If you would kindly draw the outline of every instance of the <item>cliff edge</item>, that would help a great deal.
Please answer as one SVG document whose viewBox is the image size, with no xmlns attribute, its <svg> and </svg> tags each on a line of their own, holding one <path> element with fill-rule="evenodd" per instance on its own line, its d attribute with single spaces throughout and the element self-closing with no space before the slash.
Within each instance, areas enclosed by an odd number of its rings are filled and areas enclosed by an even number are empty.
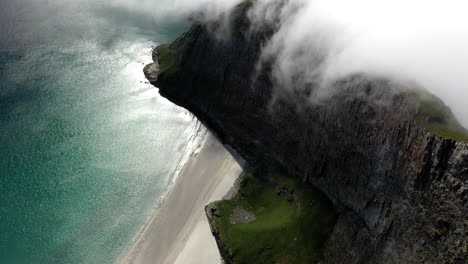
<svg viewBox="0 0 468 264">
<path fill-rule="evenodd" d="M 232 13 L 230 37 L 222 40 L 214 34 L 216 23 L 210 25 L 195 23 L 190 30 L 170 44 L 160 46 L 153 51 L 154 63 L 145 67 L 145 73 L 149 81 L 160 89 L 161 95 L 192 112 L 225 143 L 233 147 L 251 166 L 266 167 L 270 164 L 279 164 L 289 173 L 316 187 L 326 194 L 340 212 L 332 234 L 325 243 L 325 258 L 328 263 L 448 263 L 465 264 L 468 257 L 468 146 L 466 132 L 452 116 L 449 109 L 436 99 L 426 95 L 418 89 L 388 79 L 359 74 L 337 80 L 330 85 L 331 94 L 317 102 L 310 102 L 308 93 L 276 89 L 267 66 L 258 72 L 258 63 L 262 47 L 272 34 L 270 30 L 249 31 L 245 11 L 250 4 L 242 4 Z"/>
</svg>

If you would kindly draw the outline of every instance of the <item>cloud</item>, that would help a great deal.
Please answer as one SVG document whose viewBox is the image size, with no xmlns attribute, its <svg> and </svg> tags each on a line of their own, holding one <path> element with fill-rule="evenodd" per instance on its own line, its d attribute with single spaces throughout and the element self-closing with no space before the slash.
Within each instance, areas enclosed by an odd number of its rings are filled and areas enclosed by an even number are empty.
<svg viewBox="0 0 468 264">
<path fill-rule="evenodd" d="M 468 126 L 468 71 L 468 2 L 463 0 L 254 0 L 254 6 L 249 15 L 254 27 L 267 23 L 275 28 L 275 35 L 264 47 L 263 59 L 274 60 L 273 73 L 277 84 L 287 89 L 303 89 L 356 72 L 362 72 L 415 81 L 444 100 L 453 110 L 462 123 Z M 45 39 L 54 39 L 65 30 L 72 32 L 70 41 L 96 39 L 108 46 L 125 36 L 132 38 L 159 34 L 162 41 L 169 41 L 172 28 L 157 33 L 173 22 L 177 24 L 182 20 L 195 14 L 201 19 L 210 20 L 223 15 L 243 0 L 98 0 L 91 2 L 80 0 L 49 1 L 45 0 L 26 0 L 22 2 L 7 0 L 2 3 L 1 32 L 22 32 L 3 36 L 0 48 L 30 44 L 32 38 L 39 43 Z M 21 9 L 26 7 L 34 7 L 35 13 L 19 18 L 8 16 L 10 9 Z M 40 21 L 31 28 L 23 28 L 22 19 Z M 93 10 L 98 16 L 89 16 L 89 10 Z M 98 27 L 108 29 L 104 35 Z"/>
<path fill-rule="evenodd" d="M 468 125 L 468 107 L 465 101 L 468 97 L 468 17 L 465 13 L 468 8 L 468 2 L 460 0 L 328 0 L 257 0 L 254 8 L 250 13 L 254 26 L 265 22 L 275 25 L 277 31 L 264 50 L 264 58 L 276 57 L 273 69 L 274 77 L 284 89 L 298 89 L 357 72 L 365 72 L 399 79 L 415 81 L 444 100 L 453 110 L 463 124 Z"/>
<path fill-rule="evenodd" d="M 124 7 L 134 12 L 138 12 L 153 16 L 156 20 L 166 20 L 186 18 L 195 14 L 199 15 L 199 18 L 208 19 L 214 19 L 218 17 L 229 10 L 243 0 L 142 0 L 138 1 L 128 0 L 111 0 L 110 4 L 115 6 Z"/>
</svg>

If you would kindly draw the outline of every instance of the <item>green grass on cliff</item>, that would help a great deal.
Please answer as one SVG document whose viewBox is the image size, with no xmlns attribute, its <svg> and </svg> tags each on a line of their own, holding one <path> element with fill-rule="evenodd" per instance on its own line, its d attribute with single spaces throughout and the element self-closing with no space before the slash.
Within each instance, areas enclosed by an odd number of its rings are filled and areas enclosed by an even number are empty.
<svg viewBox="0 0 468 264">
<path fill-rule="evenodd" d="M 169 77 L 174 75 L 179 71 L 178 64 L 176 57 L 177 55 L 175 50 L 171 49 L 169 44 L 163 44 L 165 45 L 160 45 L 158 48 L 159 53 L 159 57 L 158 61 L 160 69 L 159 70 L 159 76 L 165 76 Z"/>
<path fill-rule="evenodd" d="M 417 91 L 419 92 L 413 94 L 417 100 L 418 108 L 418 120 L 422 126 L 431 132 L 442 137 L 459 141 L 468 141 L 468 130 L 461 125 L 455 117 L 449 107 L 445 105 L 443 101 L 435 96 L 426 92 Z"/>
<path fill-rule="evenodd" d="M 322 258 L 322 250 L 323 244 L 332 231 L 336 220 L 336 216 L 331 203 L 324 195 L 310 186 L 305 185 L 298 180 L 278 175 L 274 176 L 276 184 L 268 183 L 247 174 L 241 183 L 240 191 L 233 199 L 221 201 L 216 204 L 218 217 L 214 217 L 214 223 L 224 243 L 229 249 L 233 256 L 235 263 L 240 264 L 254 263 L 259 264 L 263 263 L 267 264 L 276 263 L 286 264 L 301 263 L 318 263 Z M 255 215 L 257 220 L 247 223 L 231 224 L 230 218 L 234 209 L 239 206 Z M 283 194 L 280 195 L 280 190 L 293 190 L 294 201 Z"/>
</svg>

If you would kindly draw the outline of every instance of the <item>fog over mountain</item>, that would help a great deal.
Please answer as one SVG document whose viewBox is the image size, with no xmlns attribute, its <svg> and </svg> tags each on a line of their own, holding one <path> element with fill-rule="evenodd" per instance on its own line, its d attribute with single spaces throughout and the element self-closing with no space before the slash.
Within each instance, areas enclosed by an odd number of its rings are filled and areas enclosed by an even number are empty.
<svg viewBox="0 0 468 264">
<path fill-rule="evenodd" d="M 444 1 L 434 0 L 389 1 L 383 0 L 357 0 L 353 1 L 335 0 L 295 0 L 287 1 L 261 0 L 256 2 L 256 7 L 251 15 L 254 21 L 266 21 L 276 23 L 278 30 L 272 40 L 265 48 L 265 53 L 276 55 L 275 75 L 282 84 L 289 84 L 291 88 L 299 82 L 307 83 L 332 79 L 355 72 L 364 72 L 417 82 L 441 98 L 450 105 L 463 124 L 468 125 L 468 110 L 465 101 L 468 96 L 468 77 L 467 73 L 468 55 L 468 19 L 462 10 L 467 10 L 468 5 L 465 1 L 455 0 Z"/>
<path fill-rule="evenodd" d="M 282 87 L 296 88 L 304 84 L 319 83 L 355 72 L 362 72 L 404 80 L 414 81 L 423 86 L 444 100 L 451 108 L 464 125 L 468 127 L 468 110 L 465 101 L 468 96 L 468 17 L 464 14 L 468 7 L 468 2 L 461 0 L 356 0 L 352 1 L 340 0 L 256 0 L 249 16 L 254 26 L 267 22 L 276 26 L 276 33 L 264 49 L 264 57 L 274 57 L 275 64 L 274 69 L 275 78 Z M 195 1 L 179 0 L 173 2 L 167 9 L 159 13 L 152 10 L 155 17 L 187 16 L 194 13 L 204 13 L 206 18 L 212 18 L 229 10 L 241 0 L 201 0 Z M 151 10 L 154 1 L 142 1 L 140 11 Z M 129 1 L 116 0 L 116 4 L 130 7 Z"/>
<path fill-rule="evenodd" d="M 445 101 L 464 125 L 468 127 L 468 110 L 465 101 L 468 96 L 468 18 L 465 14 L 468 9 L 468 2 L 461 0 L 356 0 L 352 1 L 340 0 L 256 0 L 250 14 L 254 26 L 267 22 L 274 25 L 277 31 L 271 40 L 264 48 L 264 54 L 266 58 L 273 56 L 275 61 L 274 72 L 275 78 L 282 87 L 297 88 L 304 84 L 318 83 L 356 72 L 364 72 L 417 82 Z M 59 4 L 41 0 L 26 0 L 38 7 L 34 15 L 42 18 L 43 23 L 35 25 L 34 29 L 22 29 L 26 35 L 8 36 L 2 43 L 10 47 L 22 37 L 30 42 L 40 42 L 51 35 L 57 27 L 68 27 L 74 30 L 84 27 L 71 41 L 97 38 L 105 46 L 110 46 L 115 35 L 130 34 L 137 38 L 140 34 L 148 35 L 156 25 L 168 24 L 183 17 L 196 17 L 200 19 L 213 19 L 222 14 L 227 14 L 240 0 L 162 0 L 165 4 L 160 1 L 146 0 L 136 2 L 128 0 L 116 0 L 102 2 L 103 9 L 99 9 L 99 2 L 92 5 L 92 11 L 101 14 L 101 19 L 88 22 L 96 27 L 108 27 L 109 31 L 104 35 L 88 30 L 80 14 L 91 7 L 86 1 L 77 1 L 65 0 Z M 16 27 L 22 27 L 21 19 L 32 19 L 27 17 L 12 17 L 8 15 L 15 12 L 4 11 L 0 17 L 2 32 L 17 31 Z M 48 16 L 55 10 L 68 10 L 66 19 L 61 19 L 59 24 L 53 17 L 65 18 L 61 16 Z M 4 3 L 11 6 L 3 10 L 20 9 L 27 4 L 13 1 Z M 114 21 L 119 27 L 109 27 Z M 32 39 L 30 34 L 37 35 Z"/>
</svg>

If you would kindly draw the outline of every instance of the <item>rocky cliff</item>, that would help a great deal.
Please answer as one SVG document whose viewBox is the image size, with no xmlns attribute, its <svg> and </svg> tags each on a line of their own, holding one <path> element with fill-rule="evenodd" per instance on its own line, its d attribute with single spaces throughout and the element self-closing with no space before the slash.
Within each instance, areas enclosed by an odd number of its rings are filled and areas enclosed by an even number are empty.
<svg viewBox="0 0 468 264">
<path fill-rule="evenodd" d="M 432 122 L 433 113 L 421 111 L 421 103 L 409 88 L 386 79 L 362 75 L 349 76 L 331 84 L 332 95 L 313 103 L 308 98 L 308 92 L 276 89 L 267 66 L 258 72 L 257 64 L 262 46 L 271 35 L 271 30 L 250 30 L 244 13 L 249 5 L 245 4 L 235 10 L 231 18 L 232 29 L 228 38 L 219 38 L 215 33 L 217 24 L 197 24 L 171 44 L 156 48 L 153 55 L 155 63 L 145 67 L 145 73 L 150 82 L 159 88 L 161 95 L 191 111 L 226 143 L 230 145 L 253 166 L 267 166 L 272 163 L 279 164 L 289 172 L 323 191 L 341 212 L 333 233 L 326 243 L 325 256 L 328 263 L 467 263 L 468 255 L 468 143 L 447 138 L 451 133 L 437 135 L 424 124 Z"/>
</svg>

